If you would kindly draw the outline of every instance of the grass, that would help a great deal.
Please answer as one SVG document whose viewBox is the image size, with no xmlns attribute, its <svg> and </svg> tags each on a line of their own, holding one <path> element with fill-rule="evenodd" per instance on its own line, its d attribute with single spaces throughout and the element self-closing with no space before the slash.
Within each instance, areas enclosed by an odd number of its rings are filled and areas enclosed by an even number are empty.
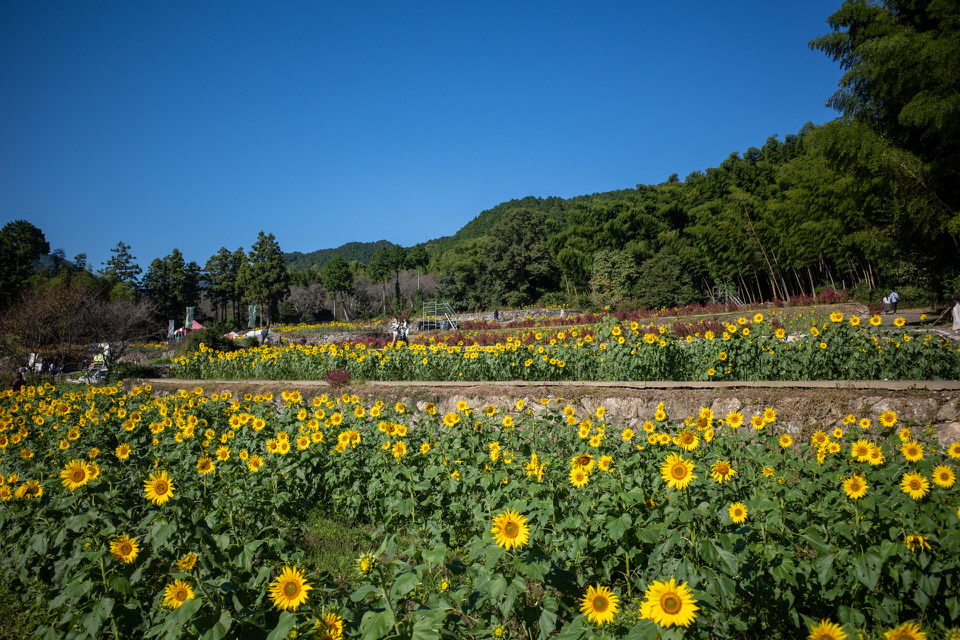
<svg viewBox="0 0 960 640">
<path fill-rule="evenodd" d="M 334 582 L 341 583 L 349 582 L 356 573 L 356 560 L 362 553 L 376 551 L 377 545 L 371 538 L 372 528 L 361 526 L 315 508 L 306 514 L 300 543 L 305 553 L 304 564 L 310 566 L 316 573 L 329 575 Z"/>
</svg>

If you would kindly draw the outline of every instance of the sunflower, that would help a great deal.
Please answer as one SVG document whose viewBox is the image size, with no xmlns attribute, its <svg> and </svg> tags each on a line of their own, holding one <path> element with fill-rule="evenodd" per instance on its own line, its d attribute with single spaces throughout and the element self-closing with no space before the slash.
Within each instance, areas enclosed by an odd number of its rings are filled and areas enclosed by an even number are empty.
<svg viewBox="0 0 960 640">
<path fill-rule="evenodd" d="M 164 593 L 163 606 L 173 609 L 176 609 L 195 596 L 191 586 L 187 582 L 177 579 L 167 585 Z"/>
<path fill-rule="evenodd" d="M 695 433 L 689 430 L 684 430 L 674 438 L 673 443 L 685 451 L 693 451 L 699 446 L 699 436 Z"/>
<path fill-rule="evenodd" d="M 913 500 L 918 500 L 924 497 L 929 492 L 929 482 L 925 477 L 918 473 L 912 472 L 904 473 L 900 484 L 903 492 L 908 494 Z"/>
<path fill-rule="evenodd" d="M 900 448 L 901 452 L 908 461 L 913 462 L 917 462 L 923 460 L 924 456 L 924 453 L 922 445 L 915 441 L 911 441 L 902 444 Z"/>
<path fill-rule="evenodd" d="M 175 488 L 166 471 L 161 471 L 156 474 L 151 474 L 149 480 L 144 481 L 145 493 L 146 498 L 156 505 L 162 505 L 168 501 L 173 495 Z"/>
<path fill-rule="evenodd" d="M 594 460 L 593 455 L 586 453 L 575 456 L 571 460 L 571 468 L 579 468 L 586 472 L 590 472 L 594 465 Z"/>
<path fill-rule="evenodd" d="M 826 619 L 821 619 L 819 623 L 811 627 L 807 640 L 845 640 L 847 635 L 841 626 Z"/>
<path fill-rule="evenodd" d="M 955 475 L 951 467 L 942 464 L 936 466 L 933 470 L 933 480 L 936 485 L 943 488 L 949 488 L 953 486 L 955 482 Z"/>
<path fill-rule="evenodd" d="M 823 446 L 829 441 L 829 436 L 821 430 L 817 430 L 812 434 L 811 439 L 813 445 L 818 447 Z"/>
<path fill-rule="evenodd" d="M 118 459 L 123 460 L 127 460 L 131 452 L 130 446 L 126 443 L 122 443 L 115 449 L 115 453 Z"/>
<path fill-rule="evenodd" d="M 878 315 L 873 315 L 869 320 L 870 324 L 874 326 L 879 326 L 882 322 L 882 318 Z"/>
<path fill-rule="evenodd" d="M 729 462 L 718 460 L 711 466 L 711 476 L 716 482 L 720 483 L 731 480 L 736 473 L 736 471 L 731 467 Z"/>
<path fill-rule="evenodd" d="M 739 501 L 731 505 L 728 510 L 728 514 L 734 524 L 741 524 L 746 521 L 748 515 L 748 511 L 745 505 Z"/>
<path fill-rule="evenodd" d="M 314 621 L 313 633 L 312 637 L 318 640 L 342 640 L 344 624 L 341 617 L 333 613 L 322 612 L 320 618 Z"/>
<path fill-rule="evenodd" d="M 898 327 L 903 327 L 905 324 L 905 319 L 901 317 L 897 317 L 894 321 L 894 325 Z"/>
<path fill-rule="evenodd" d="M 765 419 L 760 415 L 753 415 L 750 421 L 751 425 L 755 430 L 759 430 L 763 429 L 766 423 Z"/>
<path fill-rule="evenodd" d="M 502 548 L 509 550 L 514 547 L 520 547 L 528 543 L 529 535 L 529 528 L 526 523 L 526 516 L 518 514 L 516 511 L 506 510 L 493 519 L 493 527 L 491 531 L 494 535 L 496 543 Z"/>
<path fill-rule="evenodd" d="M 678 489 L 685 489 L 689 484 L 696 477 L 693 473 L 694 465 L 692 461 L 684 460 L 681 455 L 674 454 L 670 454 L 661 466 L 661 477 L 668 486 Z"/>
<path fill-rule="evenodd" d="M 775 473 L 773 468 L 768 466 L 767 467 L 763 467 L 762 472 L 762 474 L 766 477 L 770 477 L 774 476 Z"/>
<path fill-rule="evenodd" d="M 651 620 L 662 627 L 669 627 L 674 625 L 689 627 L 695 620 L 698 607 L 691 591 L 685 583 L 677 584 L 672 576 L 668 582 L 654 581 L 646 590 L 640 612 L 642 618 Z"/>
<path fill-rule="evenodd" d="M 255 473 L 258 472 L 263 465 L 264 461 L 262 457 L 258 455 L 254 454 L 255 455 L 250 455 L 247 464 L 250 471 Z"/>
<path fill-rule="evenodd" d="M 205 457 L 199 459 L 197 463 L 197 471 L 202 475 L 206 475 L 213 472 L 216 466 L 214 462 L 210 458 L 205 456 Z"/>
<path fill-rule="evenodd" d="M 784 434 L 780 436 L 778 441 L 780 446 L 783 448 L 789 448 L 792 444 L 792 437 L 788 434 Z"/>
<path fill-rule="evenodd" d="M 953 459 L 960 459 L 960 442 L 953 442 L 948 446 L 947 450 L 947 454 Z"/>
<path fill-rule="evenodd" d="M 569 476 L 571 484 L 576 488 L 580 488 L 589 483 L 589 473 L 584 469 L 580 467 L 575 467 L 571 469 Z"/>
<path fill-rule="evenodd" d="M 621 439 L 625 442 L 630 442 L 633 438 L 635 434 L 630 428 L 627 428 L 622 431 L 621 435 Z"/>
<path fill-rule="evenodd" d="M 197 553 L 189 553 L 178 559 L 176 563 L 180 570 L 185 572 L 190 571 L 194 568 L 199 557 Z"/>
<path fill-rule="evenodd" d="M 280 610 L 295 610 L 308 599 L 307 592 L 313 588 L 305 579 L 302 570 L 287 565 L 270 586 L 268 592 L 273 601 L 276 608 Z"/>
<path fill-rule="evenodd" d="M 604 455 L 599 459 L 598 464 L 599 469 L 606 472 L 610 472 L 613 461 L 612 456 Z"/>
<path fill-rule="evenodd" d="M 864 496 L 867 492 L 868 486 L 864 479 L 859 476 L 855 475 L 842 481 L 843 490 L 849 498 L 856 500 Z"/>
<path fill-rule="evenodd" d="M 744 420 L 743 416 L 741 412 L 731 412 L 726 415 L 726 422 L 730 427 L 735 429 L 740 427 L 744 425 Z"/>
<path fill-rule="evenodd" d="M 870 447 L 870 443 L 864 439 L 860 439 L 851 445 L 851 457 L 856 458 L 858 462 L 865 462 L 869 459 Z"/>
<path fill-rule="evenodd" d="M 931 548 L 926 536 L 914 534 L 908 535 L 904 538 L 904 543 L 911 552 L 915 552 L 919 551 L 928 550 Z"/>
<path fill-rule="evenodd" d="M 920 626 L 916 623 L 903 623 L 897 627 L 886 631 L 884 635 L 887 640 L 926 640 L 927 637 L 925 632 L 921 631 Z"/>
<path fill-rule="evenodd" d="M 867 429 L 871 426 L 871 422 L 869 418 L 862 418 L 859 422 L 859 426 L 863 429 Z"/>
<path fill-rule="evenodd" d="M 872 465 L 880 465 L 885 462 L 885 458 L 883 454 L 882 448 L 878 445 L 871 443 L 870 447 L 870 451 L 868 461 Z"/>
<path fill-rule="evenodd" d="M 114 558 L 119 561 L 128 564 L 132 563 L 137 557 L 139 550 L 139 545 L 137 540 L 128 536 L 119 536 L 110 542 L 110 551 Z"/>
<path fill-rule="evenodd" d="M 602 587 L 598 585 L 596 587 L 592 586 L 588 586 L 587 592 L 581 600 L 580 610 L 587 618 L 590 622 L 602 625 L 613 621 L 615 615 L 618 611 L 618 604 L 619 598 L 607 587 Z"/>
<path fill-rule="evenodd" d="M 84 461 L 78 460 L 71 460 L 60 473 L 63 485 L 72 491 L 81 486 L 85 485 L 91 479 L 88 466 Z"/>
<path fill-rule="evenodd" d="M 886 428 L 890 428 L 894 427 L 897 422 L 897 415 L 893 410 L 888 410 L 882 412 L 879 418 L 881 425 Z"/>
</svg>

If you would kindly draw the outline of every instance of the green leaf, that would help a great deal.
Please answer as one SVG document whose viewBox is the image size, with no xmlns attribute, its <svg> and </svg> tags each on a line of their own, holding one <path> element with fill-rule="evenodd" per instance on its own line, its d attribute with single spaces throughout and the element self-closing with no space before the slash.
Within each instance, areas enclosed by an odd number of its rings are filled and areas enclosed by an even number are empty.
<svg viewBox="0 0 960 640">
<path fill-rule="evenodd" d="M 431 549 L 423 551 L 422 556 L 424 561 L 433 565 L 442 565 L 446 556 L 447 548 L 445 544 L 440 543 Z"/>
<path fill-rule="evenodd" d="M 392 586 L 390 593 L 394 598 L 405 595 L 414 589 L 420 583 L 420 576 L 415 572 L 407 572 L 400 575 Z"/>
<path fill-rule="evenodd" d="M 825 587 L 826 586 L 833 581 L 835 574 L 833 567 L 833 563 L 836 556 L 835 554 L 829 554 L 817 558 L 814 564 L 816 569 L 821 586 Z"/>
<path fill-rule="evenodd" d="M 618 518 L 608 517 L 606 523 L 608 531 L 612 540 L 620 540 L 632 524 L 632 519 L 628 513 L 624 513 Z"/>
<path fill-rule="evenodd" d="M 882 566 L 882 560 L 879 553 L 875 548 L 871 548 L 866 552 L 858 556 L 854 563 L 854 575 L 858 580 L 872 591 L 876 586 Z"/>
<path fill-rule="evenodd" d="M 557 617 L 557 603 L 555 598 L 547 596 L 543 601 L 541 614 L 538 621 L 539 631 L 541 640 L 546 640 L 554 631 L 556 627 Z"/>
<path fill-rule="evenodd" d="M 275 627 L 267 637 L 267 640 L 283 640 L 287 638 L 290 632 L 295 626 L 297 619 L 296 615 L 289 611 L 283 611 L 280 615 L 277 626 Z"/>
<path fill-rule="evenodd" d="M 96 637 L 104 621 L 108 619 L 113 608 L 115 602 L 113 598 L 102 598 L 97 603 L 91 612 L 84 616 L 82 623 L 83 627 L 91 637 Z"/>
<path fill-rule="evenodd" d="M 360 629 L 363 640 L 377 640 L 383 637 L 386 633 L 394 624 L 395 620 L 391 611 L 388 609 L 380 612 L 370 611 L 366 612 L 361 620 Z"/>
<path fill-rule="evenodd" d="M 253 560 L 256 554 L 256 552 L 263 542 L 263 540 L 254 540 L 244 544 L 239 554 L 236 555 L 235 562 L 245 571 L 251 571 Z"/>
<path fill-rule="evenodd" d="M 626 640 L 655 640 L 660 637 L 661 627 L 649 620 L 642 620 L 631 628 L 623 638 Z"/>
<path fill-rule="evenodd" d="M 376 585 L 366 584 L 360 587 L 356 590 L 350 595 L 351 600 L 355 602 L 359 602 L 370 593 L 375 592 L 379 593 L 379 589 Z"/>
</svg>

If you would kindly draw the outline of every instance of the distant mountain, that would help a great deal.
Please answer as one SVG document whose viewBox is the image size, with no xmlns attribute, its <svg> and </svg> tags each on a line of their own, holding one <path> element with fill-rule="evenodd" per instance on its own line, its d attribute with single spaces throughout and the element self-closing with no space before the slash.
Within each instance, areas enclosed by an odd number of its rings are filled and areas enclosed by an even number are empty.
<svg viewBox="0 0 960 640">
<path fill-rule="evenodd" d="M 288 270 L 305 271 L 312 269 L 320 271 L 329 260 L 338 255 L 348 262 L 356 261 L 367 264 L 375 252 L 382 247 L 389 248 L 395 244 L 385 240 L 373 242 L 351 242 L 332 249 L 322 249 L 308 253 L 294 252 L 282 254 Z"/>
</svg>

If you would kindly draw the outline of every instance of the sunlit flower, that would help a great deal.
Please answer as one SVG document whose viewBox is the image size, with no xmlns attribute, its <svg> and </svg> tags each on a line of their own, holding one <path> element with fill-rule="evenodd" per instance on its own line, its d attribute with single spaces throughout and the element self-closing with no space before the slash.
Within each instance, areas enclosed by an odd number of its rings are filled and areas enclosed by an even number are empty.
<svg viewBox="0 0 960 640">
<path fill-rule="evenodd" d="M 678 626 L 689 627 L 695 620 L 698 607 L 691 591 L 685 583 L 677 585 L 673 576 L 668 582 L 654 581 L 646 590 L 640 612 L 641 617 L 652 621 L 663 627 Z"/>
<path fill-rule="evenodd" d="M 728 510 L 728 514 L 732 522 L 736 524 L 741 524 L 746 521 L 748 515 L 748 511 L 745 505 L 739 501 L 731 505 Z"/>
<path fill-rule="evenodd" d="M 901 486 L 903 492 L 908 494 L 913 500 L 918 500 L 924 497 L 929 492 L 929 482 L 925 477 L 918 473 L 913 472 L 909 472 L 902 475 Z"/>
<path fill-rule="evenodd" d="M 172 609 L 176 609 L 183 605 L 188 600 L 194 598 L 194 593 L 191 586 L 187 582 L 177 579 L 167 585 L 164 593 L 163 606 Z"/>
<path fill-rule="evenodd" d="M 137 539 L 125 535 L 119 536 L 111 541 L 110 546 L 110 553 L 118 561 L 128 564 L 132 563 L 136 559 L 139 549 L 139 544 Z"/>
<path fill-rule="evenodd" d="M 845 640 L 847 635 L 841 626 L 826 619 L 821 619 L 819 623 L 811 627 L 807 640 Z"/>
<path fill-rule="evenodd" d="M 580 610 L 587 618 L 589 622 L 601 625 L 612 622 L 618 610 L 619 598 L 607 587 L 598 586 L 589 586 L 586 593 L 581 599 Z"/>
<path fill-rule="evenodd" d="M 526 522 L 526 517 L 513 510 L 506 510 L 494 518 L 492 531 L 497 545 L 509 551 L 513 547 L 520 547 L 528 543 L 529 535 L 529 528 Z"/>
<path fill-rule="evenodd" d="M 307 592 L 313 588 L 305 579 L 303 571 L 295 567 L 285 566 L 281 573 L 269 587 L 269 594 L 278 610 L 295 610 L 307 600 Z"/>
<path fill-rule="evenodd" d="M 675 454 L 670 454 L 661 466 L 661 477 L 668 486 L 678 489 L 686 489 L 690 482 L 697 477 L 693 474 L 694 466 L 693 462 L 683 459 L 682 456 Z"/>
</svg>

